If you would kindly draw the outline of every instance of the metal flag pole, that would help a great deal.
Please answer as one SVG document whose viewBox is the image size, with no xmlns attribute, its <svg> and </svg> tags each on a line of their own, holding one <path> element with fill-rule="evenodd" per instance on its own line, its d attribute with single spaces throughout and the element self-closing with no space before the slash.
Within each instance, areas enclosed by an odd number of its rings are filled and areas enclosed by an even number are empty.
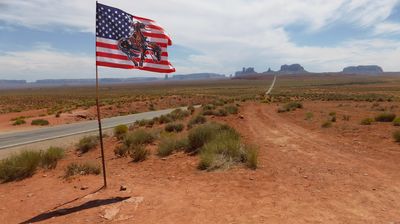
<svg viewBox="0 0 400 224">
<path fill-rule="evenodd" d="M 103 175 L 103 179 L 104 183 L 103 188 L 106 188 L 107 186 L 106 171 L 104 153 L 104 146 L 103 141 L 102 128 L 100 112 L 99 99 L 99 81 L 98 74 L 97 57 L 96 60 L 96 99 L 97 115 L 99 131 L 99 135 L 101 150 L 102 167 Z M 96 14 L 97 12 L 97 0 L 96 2 Z M 95 44 L 96 42 L 96 32 L 95 34 Z M 96 21 L 97 17 L 95 20 L 95 24 L 96 22 Z M 95 47 L 95 51 L 96 53 L 96 49 Z M 96 23 L 95 26 L 96 28 Z"/>
</svg>

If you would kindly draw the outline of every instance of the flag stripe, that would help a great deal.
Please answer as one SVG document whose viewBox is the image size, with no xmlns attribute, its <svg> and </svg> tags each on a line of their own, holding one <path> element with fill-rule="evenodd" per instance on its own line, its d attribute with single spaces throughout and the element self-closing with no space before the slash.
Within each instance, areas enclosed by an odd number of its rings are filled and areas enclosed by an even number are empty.
<svg viewBox="0 0 400 224">
<path fill-rule="evenodd" d="M 129 62 L 129 58 L 126 55 L 114 54 L 102 52 L 98 52 L 97 51 L 96 56 L 102 57 L 106 57 L 115 59 L 128 60 Z M 158 64 L 169 65 L 171 64 L 167 61 L 169 60 L 164 60 L 167 58 L 161 58 L 161 61 L 155 63 L 153 64 Z M 148 63 L 153 63 L 153 60 L 151 59 L 145 59 L 145 62 Z M 139 58 L 135 58 L 135 61 L 139 62 L 140 60 Z"/>
<path fill-rule="evenodd" d="M 114 54 L 123 55 L 127 56 L 126 55 L 126 54 L 121 51 L 118 48 L 118 50 L 106 48 L 100 47 L 96 47 L 96 52 L 101 52 Z M 161 54 L 162 58 L 166 58 L 168 57 L 168 52 L 162 52 Z M 164 59 L 166 60 L 168 59 Z"/>
</svg>

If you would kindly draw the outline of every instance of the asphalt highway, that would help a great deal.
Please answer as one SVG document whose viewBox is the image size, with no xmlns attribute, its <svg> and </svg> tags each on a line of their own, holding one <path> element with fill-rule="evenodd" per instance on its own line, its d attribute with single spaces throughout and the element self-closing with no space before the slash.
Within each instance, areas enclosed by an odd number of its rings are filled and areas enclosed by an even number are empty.
<svg viewBox="0 0 400 224">
<path fill-rule="evenodd" d="M 80 134 L 84 133 L 91 132 L 98 130 L 98 124 L 97 120 L 91 120 L 77 123 L 61 125 L 50 127 L 45 127 L 33 130 L 8 133 L 0 133 L 0 150 L 12 147 L 43 141 L 48 140 Z M 129 124 L 133 123 L 137 120 L 146 119 L 151 119 L 158 116 L 168 114 L 176 108 L 172 109 L 168 109 L 156 111 L 153 111 L 135 114 L 102 119 L 102 129 L 112 128 L 118 125 L 123 124 Z"/>
</svg>

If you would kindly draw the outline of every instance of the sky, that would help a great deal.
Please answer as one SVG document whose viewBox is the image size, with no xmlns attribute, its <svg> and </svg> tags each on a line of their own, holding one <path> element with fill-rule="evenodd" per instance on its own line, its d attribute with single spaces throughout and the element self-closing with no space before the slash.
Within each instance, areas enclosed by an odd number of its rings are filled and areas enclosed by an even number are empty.
<svg viewBox="0 0 400 224">
<path fill-rule="evenodd" d="M 119 8 L 131 14 L 156 20 L 172 38 L 173 44 L 169 49 L 170 60 L 176 69 L 176 74 L 183 74 L 199 72 L 213 72 L 229 75 L 244 67 L 254 67 L 259 73 L 270 68 L 278 71 L 282 64 L 300 63 L 307 70 L 313 72 L 330 72 L 341 71 L 344 66 L 378 64 L 386 71 L 400 71 L 400 0 L 237 0 L 141 0 L 101 0 L 100 3 Z M 95 78 L 95 1 L 87 0 L 0 0 L 0 79 L 24 79 L 30 81 L 40 79 Z M 113 77 L 163 76 L 165 75 L 134 70 L 112 69 L 100 67 L 99 71 L 100 77 L 108 78 Z"/>
</svg>

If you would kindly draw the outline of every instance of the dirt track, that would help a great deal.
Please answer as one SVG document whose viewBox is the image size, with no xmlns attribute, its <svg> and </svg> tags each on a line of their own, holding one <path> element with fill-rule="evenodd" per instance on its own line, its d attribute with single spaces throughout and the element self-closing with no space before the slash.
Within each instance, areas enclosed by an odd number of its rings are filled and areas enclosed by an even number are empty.
<svg viewBox="0 0 400 224">
<path fill-rule="evenodd" d="M 286 114 L 277 114 L 275 106 L 262 104 L 247 104 L 240 109 L 245 119 L 234 117 L 224 119 L 239 130 L 247 141 L 260 146 L 260 168 L 254 171 L 240 167 L 225 171 L 205 172 L 196 170 L 197 158 L 181 154 L 175 154 L 163 160 L 153 156 L 143 163 L 136 164 L 128 163 L 129 159 L 113 159 L 112 149 L 116 142 L 110 141 L 106 142 L 110 185 L 108 189 L 61 207 L 70 208 L 95 199 L 103 199 L 118 196 L 131 196 L 144 202 L 132 203 L 120 203 L 98 206 L 63 216 L 44 220 L 48 223 L 97 223 L 106 221 L 101 217 L 107 211 L 118 210 L 118 215 L 113 219 L 113 223 L 395 223 L 400 222 L 400 150 L 387 150 L 399 146 L 393 143 L 387 147 L 378 142 L 374 145 L 365 145 L 350 138 L 343 138 L 328 132 L 313 131 L 288 118 Z M 48 173 L 44 178 L 41 173 L 20 182 L 0 185 L 0 199 L 9 203 L 0 205 L 0 223 L 13 223 L 25 220 L 65 202 L 88 193 L 78 189 L 82 184 L 90 186 L 90 191 L 101 185 L 101 178 L 92 176 L 79 178 L 68 183 L 59 178 L 66 163 L 74 161 L 78 158 L 67 158 L 56 171 Z M 98 152 L 94 151 L 80 158 L 80 160 L 97 159 Z M 119 184 L 128 186 L 128 191 L 119 192 Z M 33 196 L 27 197 L 32 192 Z"/>
</svg>

